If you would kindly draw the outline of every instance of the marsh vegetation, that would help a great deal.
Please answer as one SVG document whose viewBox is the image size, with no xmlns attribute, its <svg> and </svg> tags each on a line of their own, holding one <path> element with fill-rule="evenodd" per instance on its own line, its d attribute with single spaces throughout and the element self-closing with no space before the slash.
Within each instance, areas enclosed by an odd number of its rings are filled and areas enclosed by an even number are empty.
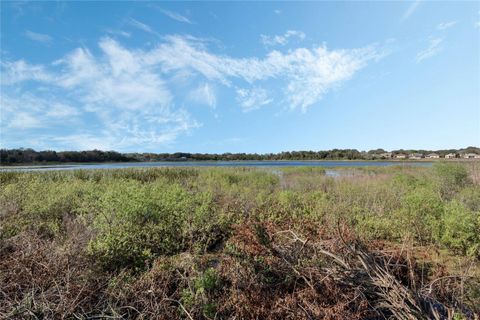
<svg viewBox="0 0 480 320">
<path fill-rule="evenodd" d="M 91 318 L 103 316 L 134 319 L 321 319 L 447 318 L 464 319 L 473 318 L 480 313 L 480 168 L 475 162 L 467 164 L 438 163 L 431 167 L 376 167 L 347 169 L 354 174 L 326 177 L 323 167 L 284 168 L 166 168 L 32 172 L 0 172 L 0 318 Z"/>
</svg>

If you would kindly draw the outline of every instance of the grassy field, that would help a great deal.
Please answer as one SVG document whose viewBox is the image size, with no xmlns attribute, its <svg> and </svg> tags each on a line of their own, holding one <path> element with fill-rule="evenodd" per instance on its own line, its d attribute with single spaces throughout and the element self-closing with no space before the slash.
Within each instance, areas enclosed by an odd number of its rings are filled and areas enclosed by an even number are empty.
<svg viewBox="0 0 480 320">
<path fill-rule="evenodd" d="M 392 166 L 344 169 L 349 173 L 335 177 L 326 176 L 323 168 L 313 167 L 277 168 L 175 168 L 57 171 L 32 173 L 0 172 L 0 318 L 28 318 L 51 319 L 60 318 L 197 319 L 381 319 L 389 318 L 414 319 L 441 317 L 455 319 L 472 319 L 480 313 L 480 165 L 474 162 L 465 164 L 439 163 L 430 168 Z"/>
</svg>

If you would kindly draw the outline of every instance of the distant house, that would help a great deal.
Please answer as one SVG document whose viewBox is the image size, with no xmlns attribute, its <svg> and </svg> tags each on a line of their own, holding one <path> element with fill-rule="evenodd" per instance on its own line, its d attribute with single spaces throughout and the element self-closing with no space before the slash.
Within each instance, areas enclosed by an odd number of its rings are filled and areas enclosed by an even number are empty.
<svg viewBox="0 0 480 320">
<path fill-rule="evenodd" d="M 445 159 L 452 159 L 456 158 L 456 154 L 454 153 L 450 153 L 445 155 Z"/>
<path fill-rule="evenodd" d="M 432 159 L 437 159 L 441 157 L 437 154 L 435 153 L 431 153 L 427 155 L 426 154 L 425 158 Z"/>
<path fill-rule="evenodd" d="M 422 159 L 423 158 L 423 154 L 417 153 L 413 153 L 409 155 L 409 159 L 416 160 Z"/>
<path fill-rule="evenodd" d="M 480 155 L 478 155 L 474 153 L 466 153 L 462 155 L 463 158 L 468 159 L 480 159 Z"/>
<path fill-rule="evenodd" d="M 381 158 L 386 159 L 390 159 L 392 157 L 392 153 L 388 152 L 389 153 L 383 153 L 379 155 L 380 157 Z"/>
<path fill-rule="evenodd" d="M 397 154 L 393 157 L 396 159 L 406 159 L 407 156 L 404 154 Z"/>
</svg>

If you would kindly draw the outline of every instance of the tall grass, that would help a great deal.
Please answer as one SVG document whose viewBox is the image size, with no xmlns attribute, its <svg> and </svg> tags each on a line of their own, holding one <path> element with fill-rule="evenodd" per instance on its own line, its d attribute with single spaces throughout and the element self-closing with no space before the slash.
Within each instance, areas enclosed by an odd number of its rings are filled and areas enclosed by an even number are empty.
<svg viewBox="0 0 480 320">
<path fill-rule="evenodd" d="M 250 168 L 173 168 L 58 171 L 27 173 L 0 172 L 1 187 L 0 204 L 2 211 L 1 237 L 5 239 L 29 228 L 49 237 L 62 236 L 62 222 L 66 217 L 81 220 L 96 236 L 89 248 L 100 248 L 109 243 L 146 243 L 137 248 L 151 258 L 166 253 L 190 249 L 192 245 L 208 247 L 210 242 L 204 236 L 214 229 L 223 234 L 227 232 L 230 225 L 252 217 L 265 220 L 282 220 L 296 218 L 308 218 L 319 222 L 334 221 L 340 218 L 348 220 L 361 236 L 370 239 L 399 240 L 409 235 L 421 244 L 433 244 L 463 253 L 477 255 L 480 197 L 479 188 L 463 165 L 439 163 L 431 169 L 394 167 L 359 169 L 356 175 L 334 178 L 325 176 L 322 168 L 285 168 L 269 170 Z M 127 241 L 106 237 L 107 232 L 119 237 L 135 237 Z M 470 226 L 463 231 L 456 233 L 460 225 Z M 156 243 L 160 248 L 152 248 L 147 242 Z M 155 239 L 157 233 L 164 240 Z"/>
<path fill-rule="evenodd" d="M 32 172 L 0 172 L 0 257 L 15 257 L 8 252 L 18 252 L 24 258 L 42 253 L 69 257 L 82 264 L 76 267 L 80 278 L 92 274 L 111 283 L 103 295 L 120 295 L 124 292 L 114 285 L 116 280 L 128 287 L 127 273 L 133 279 L 145 277 L 155 268 L 169 271 L 173 262 L 175 272 L 184 271 L 182 278 L 175 276 L 176 286 L 184 290 L 178 293 L 179 318 L 198 307 L 200 317 L 214 318 L 217 306 L 210 300 L 218 294 L 215 262 L 196 262 L 200 267 L 185 267 L 193 262 L 185 254 L 200 257 L 239 251 L 229 245 L 231 239 L 241 236 L 237 228 L 254 224 L 274 224 L 324 237 L 337 235 L 340 222 L 366 243 L 382 242 L 401 245 L 407 239 L 415 246 L 427 246 L 472 259 L 476 265 L 480 256 L 480 191 L 477 168 L 469 168 L 464 165 L 439 163 L 432 168 L 399 167 L 352 169 L 353 175 L 330 177 L 320 168 L 165 168 Z M 27 306 L 29 284 L 14 294 L 18 305 L 0 305 L 4 310 L 0 315 L 12 314 L 13 307 Z M 34 263 L 16 259 L 0 266 L 0 271 L 21 269 L 18 263 Z M 12 278 L 0 277 L 3 292 L 14 292 Z M 95 306 L 97 311 L 112 315 L 120 311 L 107 311 L 107 305 Z M 30 252 L 26 244 L 37 240 L 37 253 Z M 255 262 L 256 267 L 248 272 L 257 272 L 263 263 Z M 71 316 L 75 312 L 67 308 L 62 314 Z M 174 277 L 170 272 L 162 271 L 162 277 Z M 111 297 L 94 298 L 107 303 Z M 173 280 L 162 279 L 171 286 Z M 126 297 L 116 296 L 117 302 Z"/>
</svg>

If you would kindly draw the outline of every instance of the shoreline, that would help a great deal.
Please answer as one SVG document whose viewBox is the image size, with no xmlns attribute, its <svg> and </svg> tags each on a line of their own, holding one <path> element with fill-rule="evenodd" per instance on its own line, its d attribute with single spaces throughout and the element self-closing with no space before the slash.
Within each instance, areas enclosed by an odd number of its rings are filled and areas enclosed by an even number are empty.
<svg viewBox="0 0 480 320">
<path fill-rule="evenodd" d="M 0 171 L 4 172 L 25 171 L 75 170 L 100 170 L 105 169 L 152 168 L 169 167 L 173 168 L 182 167 L 189 167 L 193 168 L 198 167 L 260 167 L 312 167 L 335 168 L 341 169 L 346 168 L 381 167 L 400 165 L 417 166 L 431 165 L 435 161 L 407 161 L 355 160 L 235 160 L 225 161 L 221 161 L 163 161 L 141 162 L 113 162 L 91 163 L 48 164 L 0 166 Z"/>
<path fill-rule="evenodd" d="M 0 165 L 0 169 L 19 168 L 24 169 L 31 168 L 69 167 L 80 166 L 111 165 L 134 164 L 163 163 L 188 163 L 186 164 L 195 163 L 253 163 L 276 162 L 280 163 L 289 162 L 297 162 L 308 163 L 312 162 L 316 163 L 341 162 L 348 162 L 357 163 L 355 162 L 382 163 L 388 162 L 397 163 L 429 163 L 445 161 L 452 162 L 480 162 L 480 159 L 447 159 L 442 158 L 438 159 L 417 159 L 413 160 L 403 159 L 402 160 L 388 159 L 383 160 L 379 159 L 372 160 L 354 159 L 350 160 L 346 159 L 312 160 L 284 160 L 286 159 L 278 160 L 169 160 L 147 161 L 132 161 L 110 162 L 81 162 L 51 163 L 23 163 L 7 165 Z"/>
</svg>

